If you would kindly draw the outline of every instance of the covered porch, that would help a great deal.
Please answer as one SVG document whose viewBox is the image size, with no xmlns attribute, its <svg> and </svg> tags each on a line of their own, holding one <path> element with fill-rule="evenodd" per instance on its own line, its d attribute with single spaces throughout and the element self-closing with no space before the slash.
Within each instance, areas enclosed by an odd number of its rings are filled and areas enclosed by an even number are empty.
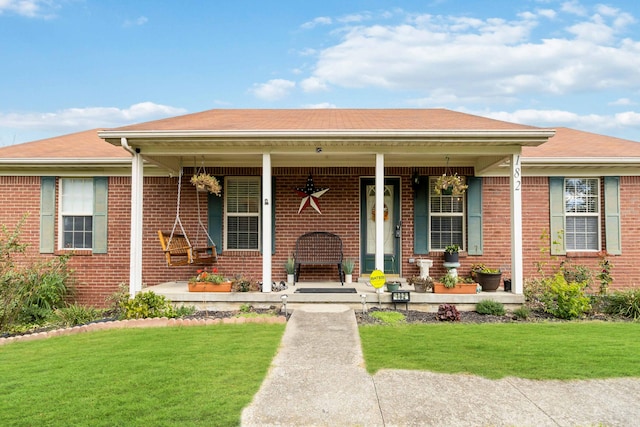
<svg viewBox="0 0 640 427">
<path fill-rule="evenodd" d="M 248 304 L 256 308 L 265 309 L 274 306 L 282 310 L 286 299 L 288 313 L 301 305 L 314 304 L 344 304 L 356 310 L 362 310 L 364 301 L 366 310 L 373 307 L 404 309 L 428 312 L 437 312 L 439 304 L 455 304 L 459 311 L 474 311 L 477 303 L 487 298 L 501 303 L 509 310 L 516 309 L 524 303 L 524 295 L 504 291 L 501 286 L 496 292 L 481 292 L 474 294 L 442 294 L 430 292 L 424 293 L 415 292 L 414 287 L 401 280 L 400 291 L 409 291 L 410 299 L 409 303 L 392 303 L 391 293 L 382 288 L 382 292 L 376 292 L 375 288 L 365 280 L 352 283 L 341 286 L 340 282 L 299 282 L 294 286 L 290 285 L 283 291 L 271 292 L 188 292 L 187 281 L 176 281 L 163 283 L 143 290 L 151 290 L 155 293 L 164 296 L 176 305 L 194 306 L 199 310 L 221 311 L 238 310 L 240 306 Z M 301 293 L 296 291 L 311 288 L 327 289 L 327 292 Z M 331 293 L 329 289 L 355 289 L 353 293 Z"/>
</svg>

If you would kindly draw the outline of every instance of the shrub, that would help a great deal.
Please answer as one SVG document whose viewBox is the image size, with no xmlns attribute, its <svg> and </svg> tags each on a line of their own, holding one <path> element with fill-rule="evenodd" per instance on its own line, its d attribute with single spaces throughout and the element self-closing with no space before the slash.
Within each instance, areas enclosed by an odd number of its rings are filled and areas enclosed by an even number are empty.
<svg viewBox="0 0 640 427">
<path fill-rule="evenodd" d="M 82 306 L 75 303 L 66 307 L 56 309 L 53 313 L 52 319 L 52 323 L 57 326 L 65 327 L 69 327 L 86 324 L 93 321 L 103 318 L 103 311 L 92 307 Z"/>
<path fill-rule="evenodd" d="M 158 295 L 151 291 L 138 293 L 133 299 L 128 299 L 124 304 L 121 317 L 127 319 L 153 318 L 160 317 L 167 317 L 171 318 L 176 316 L 175 310 L 169 301 L 163 295 Z"/>
<path fill-rule="evenodd" d="M 195 306 L 186 306 L 182 305 L 176 308 L 175 309 L 175 317 L 179 318 L 180 317 L 190 316 L 190 315 L 194 314 L 197 310 Z"/>
<path fill-rule="evenodd" d="M 586 313 L 591 310 L 590 298 L 584 292 L 585 286 L 583 283 L 571 282 L 567 282 L 562 272 L 558 272 L 554 277 L 542 279 L 545 286 L 541 299 L 544 311 L 548 312 L 556 317 L 564 319 L 572 319 L 581 317 Z"/>
<path fill-rule="evenodd" d="M 640 320 L 640 288 L 623 291 L 617 291 L 608 295 L 605 310 L 608 314 L 618 315 L 634 319 L 635 320 Z"/>
<path fill-rule="evenodd" d="M 529 308 L 524 306 L 521 307 L 513 311 L 514 316 L 519 319 L 527 319 L 530 315 L 531 313 Z"/>
<path fill-rule="evenodd" d="M 505 315 L 506 311 L 503 304 L 497 301 L 487 299 L 483 300 L 476 304 L 476 312 L 480 314 L 501 316 Z"/>
<path fill-rule="evenodd" d="M 440 321 L 460 321 L 460 314 L 455 305 L 451 304 L 440 304 L 436 315 L 436 319 Z"/>
</svg>

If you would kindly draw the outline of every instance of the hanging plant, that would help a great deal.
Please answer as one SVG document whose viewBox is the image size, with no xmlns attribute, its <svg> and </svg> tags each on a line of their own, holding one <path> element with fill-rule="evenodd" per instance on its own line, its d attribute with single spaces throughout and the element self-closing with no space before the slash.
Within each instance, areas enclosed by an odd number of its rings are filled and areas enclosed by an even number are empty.
<svg viewBox="0 0 640 427">
<path fill-rule="evenodd" d="M 219 196 L 221 191 L 221 187 L 219 181 L 215 177 L 210 175 L 206 173 L 197 173 L 199 174 L 193 175 L 190 181 L 195 186 L 198 191 L 208 191 L 208 192 Z"/>
<path fill-rule="evenodd" d="M 464 177 L 460 176 L 456 173 L 448 175 L 446 173 L 437 178 L 434 188 L 435 193 L 438 195 L 454 195 L 456 196 L 464 194 L 464 193 L 468 187 L 465 183 Z"/>
</svg>

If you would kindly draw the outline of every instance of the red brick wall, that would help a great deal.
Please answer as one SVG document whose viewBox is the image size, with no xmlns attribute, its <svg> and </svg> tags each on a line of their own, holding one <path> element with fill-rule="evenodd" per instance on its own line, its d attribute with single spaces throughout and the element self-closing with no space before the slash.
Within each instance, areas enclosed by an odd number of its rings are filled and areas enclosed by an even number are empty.
<svg viewBox="0 0 640 427">
<path fill-rule="evenodd" d="M 345 256 L 359 260 L 360 176 L 374 177 L 374 168 L 273 168 L 276 179 L 276 252 L 273 256 L 273 280 L 287 280 L 283 262 L 293 252 L 297 236 L 309 231 L 327 231 L 341 235 Z M 113 294 L 121 283 L 129 283 L 130 178 L 112 177 L 109 181 L 109 250 L 107 254 L 90 254 L 74 256 L 69 264 L 76 270 L 78 298 L 81 303 L 104 306 L 106 298 Z M 157 236 L 157 229 L 171 231 L 176 215 L 177 178 L 147 177 L 144 182 L 143 283 L 149 286 L 172 280 L 185 280 L 196 274 L 197 266 L 167 267 Z M 484 254 L 480 256 L 461 255 L 460 275 L 468 275 L 472 263 L 480 263 L 493 267 L 510 269 L 509 178 L 485 178 L 483 184 L 483 220 Z M 543 262 L 548 273 L 560 260 L 549 255 L 550 236 L 540 239 L 549 229 L 548 178 L 526 177 L 523 181 L 523 230 L 524 278 L 537 275 L 536 262 Z M 40 177 L 0 177 L 0 223 L 12 229 L 26 211 L 31 213 L 22 229 L 22 241 L 31 244 L 24 259 L 53 256 L 39 254 Z M 614 266 L 612 273 L 614 280 L 612 288 L 624 288 L 638 285 L 637 264 L 640 254 L 640 177 L 621 177 L 621 206 L 623 230 L 623 255 L 609 257 Z M 434 260 L 433 277 L 443 276 L 442 254 L 416 255 L 413 251 L 413 191 L 409 180 L 414 168 L 386 168 L 386 176 L 401 176 L 402 246 L 402 277 L 420 273 L 418 267 L 408 262 L 410 258 L 428 257 Z M 241 274 L 257 279 L 262 276 L 261 255 L 258 251 L 224 251 L 219 247 L 219 260 L 216 266 L 225 275 Z M 181 218 L 187 233 L 193 240 L 198 231 L 198 213 L 195 188 L 189 184 L 187 174 L 181 193 Z M 330 189 L 320 199 L 321 215 L 309 207 L 298 214 L 300 199 L 294 188 L 305 186 L 307 176 L 311 171 L 316 187 Z M 337 269 L 305 267 L 301 275 L 303 281 L 337 278 Z M 215 175 L 261 175 L 260 168 L 216 169 Z M 584 257 L 570 257 L 571 261 L 596 270 L 599 257 L 592 255 Z M 207 201 L 204 195 L 199 197 L 202 222 L 207 225 Z M 421 175 L 436 175 L 442 173 L 441 169 L 418 168 Z M 357 261 L 353 277 L 358 278 L 359 265 Z M 460 169 L 458 173 L 471 173 L 465 169 Z"/>
</svg>

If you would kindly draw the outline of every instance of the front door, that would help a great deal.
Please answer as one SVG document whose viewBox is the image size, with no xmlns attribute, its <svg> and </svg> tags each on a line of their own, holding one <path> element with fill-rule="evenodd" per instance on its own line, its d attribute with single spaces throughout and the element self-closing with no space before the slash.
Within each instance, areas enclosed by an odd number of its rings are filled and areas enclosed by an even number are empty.
<svg viewBox="0 0 640 427">
<path fill-rule="evenodd" d="M 384 272 L 388 275 L 399 275 L 399 251 L 401 240 L 400 193 L 399 195 L 400 182 L 399 178 L 385 178 L 384 193 Z M 361 274 L 370 274 L 375 268 L 375 208 L 375 178 L 362 178 L 361 183 L 361 216 L 360 220 L 361 236 Z"/>
</svg>

